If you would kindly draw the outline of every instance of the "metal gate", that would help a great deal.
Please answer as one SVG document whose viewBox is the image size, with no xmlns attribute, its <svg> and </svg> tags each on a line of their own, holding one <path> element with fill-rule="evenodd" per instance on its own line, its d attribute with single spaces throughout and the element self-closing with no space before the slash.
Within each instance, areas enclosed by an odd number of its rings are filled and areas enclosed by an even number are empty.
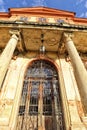
<svg viewBox="0 0 87 130">
<path fill-rule="evenodd" d="M 63 115 L 62 111 L 60 94 L 58 78 L 58 74 L 55 67 L 54 68 L 53 64 L 47 61 L 43 60 L 39 60 L 35 61 L 28 67 L 24 80 L 23 88 L 20 103 L 18 116 L 17 125 L 17 130 L 55 130 L 64 130 L 64 124 Z"/>
</svg>

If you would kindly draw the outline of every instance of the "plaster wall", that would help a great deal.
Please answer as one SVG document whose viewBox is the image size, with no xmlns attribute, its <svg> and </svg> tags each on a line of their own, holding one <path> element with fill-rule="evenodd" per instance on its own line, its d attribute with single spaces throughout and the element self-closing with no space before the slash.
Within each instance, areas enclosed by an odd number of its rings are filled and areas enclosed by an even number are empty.
<svg viewBox="0 0 87 130">
<path fill-rule="evenodd" d="M 69 109 L 70 122 L 70 126 L 71 130 L 86 130 L 86 126 L 85 128 L 83 121 L 82 122 L 81 118 L 84 117 L 84 112 L 82 107 L 81 98 L 79 94 L 78 86 L 77 85 L 74 75 L 72 66 L 70 62 L 66 62 L 66 60 L 64 59 L 60 59 L 60 65 L 63 76 L 65 87 L 67 99 L 67 101 Z"/>
<path fill-rule="evenodd" d="M 0 95 L 0 130 L 8 129 L 9 130 L 14 130 L 16 125 L 16 121 L 18 110 L 18 106 L 20 98 L 23 82 L 24 74 L 27 63 L 27 59 L 21 58 L 16 59 L 18 60 L 12 60 L 7 73 L 2 89 Z M 29 63 L 29 60 L 28 61 Z"/>
</svg>

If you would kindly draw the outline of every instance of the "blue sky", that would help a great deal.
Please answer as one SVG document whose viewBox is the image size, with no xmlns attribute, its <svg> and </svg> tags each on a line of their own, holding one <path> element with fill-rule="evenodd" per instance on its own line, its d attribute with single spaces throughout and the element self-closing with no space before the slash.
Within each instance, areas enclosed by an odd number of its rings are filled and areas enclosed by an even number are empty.
<svg viewBox="0 0 87 130">
<path fill-rule="evenodd" d="M 13 8 L 20 7 L 30 7 L 39 6 L 43 6 L 53 8 L 64 10 L 75 12 L 76 12 L 76 17 L 80 17 L 87 18 L 87 0 L 0 0 L 0 12 L 8 12 L 8 8 L 12 8 L 15 7 Z"/>
</svg>

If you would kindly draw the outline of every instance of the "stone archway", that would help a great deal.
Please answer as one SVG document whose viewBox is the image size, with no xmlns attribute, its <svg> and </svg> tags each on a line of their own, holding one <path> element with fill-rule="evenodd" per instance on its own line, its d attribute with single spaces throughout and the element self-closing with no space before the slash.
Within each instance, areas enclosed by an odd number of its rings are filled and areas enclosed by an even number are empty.
<svg viewBox="0 0 87 130">
<path fill-rule="evenodd" d="M 18 118 L 17 125 L 17 130 L 43 130 L 41 129 L 48 130 L 64 130 L 64 126 L 63 113 L 61 103 L 60 91 L 59 84 L 58 73 L 56 67 L 50 62 L 46 60 L 35 60 L 37 61 L 33 61 L 29 67 L 27 69 L 24 80 L 22 93 L 20 102 Z"/>
</svg>

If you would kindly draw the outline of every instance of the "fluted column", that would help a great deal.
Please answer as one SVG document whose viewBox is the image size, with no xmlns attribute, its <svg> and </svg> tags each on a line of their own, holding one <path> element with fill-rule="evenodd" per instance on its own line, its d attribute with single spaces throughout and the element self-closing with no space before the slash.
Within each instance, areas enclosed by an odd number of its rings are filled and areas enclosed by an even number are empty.
<svg viewBox="0 0 87 130">
<path fill-rule="evenodd" d="M 81 59 L 78 53 L 71 37 L 70 34 L 64 33 L 64 40 L 66 48 L 68 52 L 73 66 L 75 77 L 77 82 L 81 97 L 82 103 L 83 101 L 83 106 L 86 113 L 87 113 L 87 72 Z"/>
<path fill-rule="evenodd" d="M 6 73 L 10 62 L 13 55 L 15 49 L 18 41 L 18 36 L 17 38 L 16 34 L 12 34 L 11 38 L 7 44 L 5 48 L 0 57 L 0 89 L 1 91 L 2 84 Z"/>
</svg>

